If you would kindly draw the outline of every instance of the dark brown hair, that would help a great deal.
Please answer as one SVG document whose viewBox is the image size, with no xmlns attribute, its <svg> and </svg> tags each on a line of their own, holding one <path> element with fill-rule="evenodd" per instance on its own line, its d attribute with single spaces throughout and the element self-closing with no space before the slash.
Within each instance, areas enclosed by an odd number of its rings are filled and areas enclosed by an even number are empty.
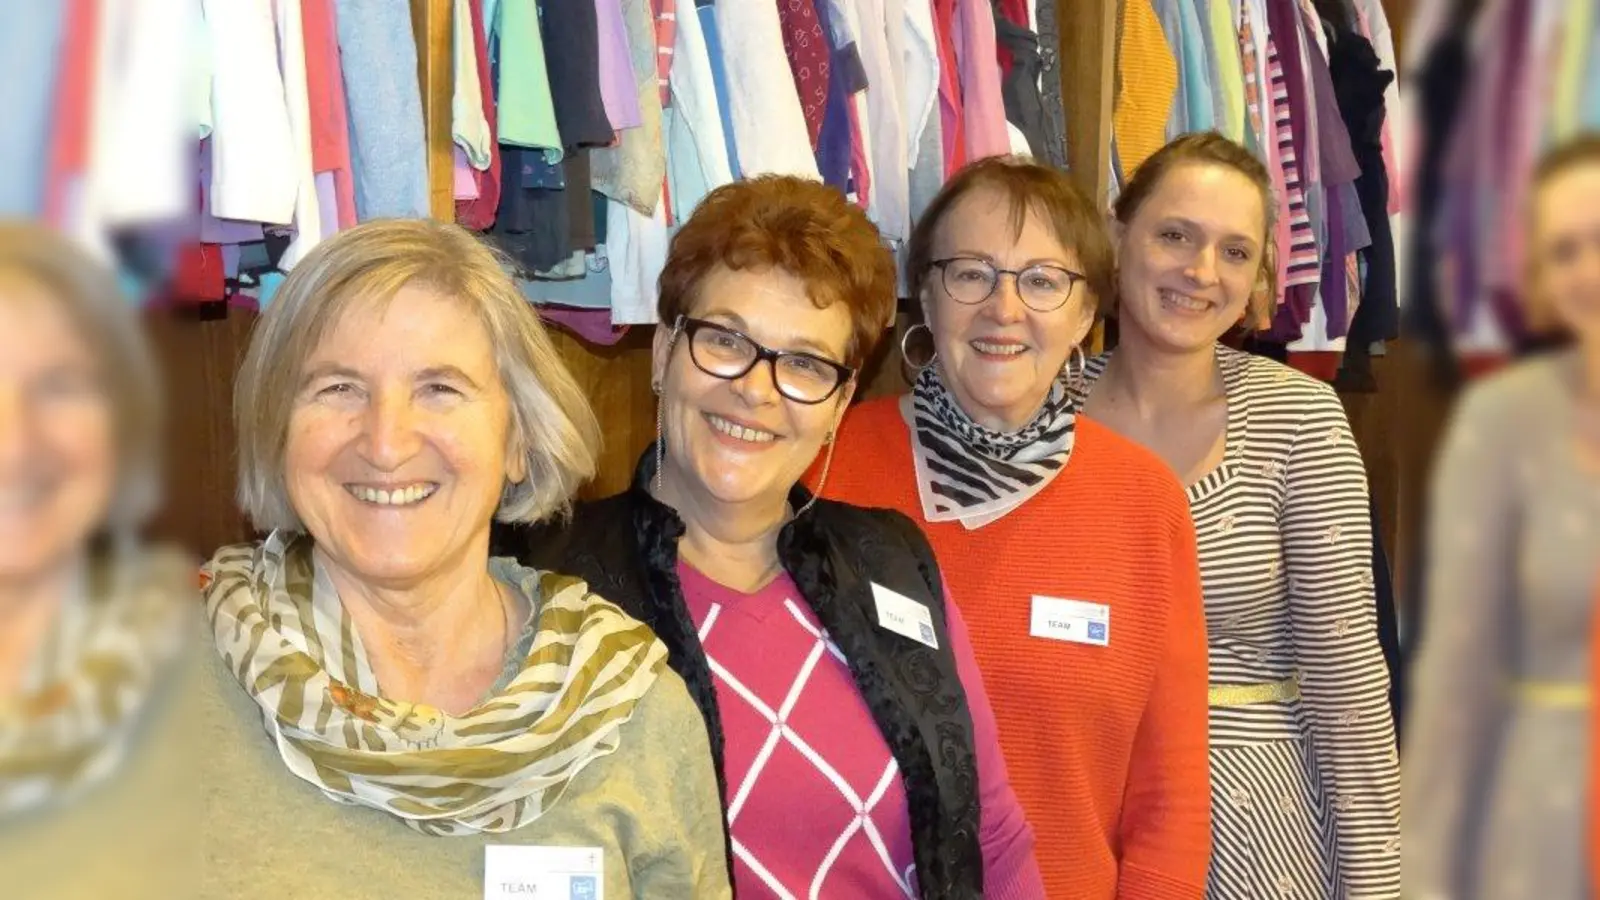
<svg viewBox="0 0 1600 900">
<path fill-rule="evenodd" d="M 1114 205 L 1114 218 L 1125 226 L 1130 225 L 1139 210 L 1170 173 L 1186 165 L 1223 167 L 1236 172 L 1248 179 L 1259 190 L 1264 212 L 1262 271 L 1266 289 L 1257 291 L 1251 298 L 1250 312 L 1258 327 L 1265 327 L 1270 321 L 1271 310 L 1276 298 L 1278 249 L 1274 238 L 1278 211 L 1274 195 L 1272 178 L 1265 165 L 1245 147 L 1216 132 L 1196 132 L 1183 135 L 1168 143 L 1140 164 L 1119 195 Z"/>
<path fill-rule="evenodd" d="M 863 210 L 849 202 L 839 191 L 820 183 L 791 176 L 766 175 L 721 186 L 706 196 L 671 241 L 668 257 L 658 283 L 658 311 L 660 322 L 670 324 L 691 310 L 699 284 L 719 266 L 734 270 L 778 269 L 803 281 L 811 300 L 820 310 L 842 302 L 850 314 L 853 332 L 845 351 L 845 364 L 860 368 L 892 322 L 896 298 L 896 273 L 892 256 Z"/>
<path fill-rule="evenodd" d="M 1019 236 L 1030 210 L 1039 216 L 1062 246 L 1076 254 L 1092 296 L 1102 308 L 1114 293 L 1114 253 L 1104 220 L 1087 194 L 1064 172 L 1025 158 L 1006 156 L 982 158 L 965 166 L 945 184 L 921 215 L 912 232 L 907 249 L 907 276 L 912 297 L 919 297 L 931 266 L 933 241 L 948 212 L 967 194 L 984 189 L 998 193 L 1008 206 L 1014 236 Z"/>
</svg>

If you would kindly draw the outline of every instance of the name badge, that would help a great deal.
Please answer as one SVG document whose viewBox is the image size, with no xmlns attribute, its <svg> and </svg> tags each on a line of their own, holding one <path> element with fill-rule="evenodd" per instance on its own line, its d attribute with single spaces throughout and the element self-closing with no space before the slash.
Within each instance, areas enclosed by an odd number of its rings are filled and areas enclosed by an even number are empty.
<svg viewBox="0 0 1600 900">
<path fill-rule="evenodd" d="M 938 644 L 930 613 L 926 606 L 910 598 L 876 583 L 871 584 L 880 625 L 886 629 L 937 650 Z"/>
<path fill-rule="evenodd" d="M 491 845 L 486 847 L 484 886 L 484 900 L 603 900 L 603 851 L 599 848 Z"/>
<path fill-rule="evenodd" d="M 1032 600 L 1030 634 L 1034 637 L 1108 647 L 1110 609 L 1107 605 L 1035 595 Z"/>
</svg>

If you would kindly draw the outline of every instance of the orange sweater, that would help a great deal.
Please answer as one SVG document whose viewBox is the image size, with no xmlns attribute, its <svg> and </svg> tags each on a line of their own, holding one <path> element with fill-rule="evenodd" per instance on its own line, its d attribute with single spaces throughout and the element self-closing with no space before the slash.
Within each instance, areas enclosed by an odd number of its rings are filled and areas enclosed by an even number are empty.
<svg viewBox="0 0 1600 900">
<path fill-rule="evenodd" d="M 931 524 L 922 519 L 909 436 L 895 397 L 861 403 L 842 426 L 824 495 L 859 505 L 899 509 L 919 523 L 935 549 L 949 595 L 966 618 L 977 660 L 993 706 L 1011 782 L 1036 833 L 1039 861 L 1051 900 L 1190 900 L 1204 895 L 1210 850 L 1207 739 L 1207 644 L 1194 531 L 1182 487 L 1159 458 L 1102 426 L 1079 416 L 1071 463 L 1045 490 L 995 522 L 971 532 L 958 522 Z M 1110 605 L 1109 645 L 1095 646 L 1029 636 L 1034 595 Z"/>
</svg>

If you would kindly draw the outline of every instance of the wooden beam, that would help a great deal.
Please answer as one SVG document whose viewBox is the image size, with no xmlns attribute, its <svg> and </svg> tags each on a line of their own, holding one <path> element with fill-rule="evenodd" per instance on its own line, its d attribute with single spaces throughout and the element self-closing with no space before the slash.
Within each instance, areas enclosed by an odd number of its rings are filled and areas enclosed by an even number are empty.
<svg viewBox="0 0 1600 900">
<path fill-rule="evenodd" d="M 1103 205 L 1107 197 L 1114 95 L 1118 0 L 1055 0 L 1060 38 L 1059 69 L 1065 110 L 1069 167 L 1082 187 L 1091 192 L 1097 203 Z"/>
<path fill-rule="evenodd" d="M 413 30 L 417 49 L 418 78 L 421 91 L 427 148 L 430 212 L 435 219 L 455 221 L 453 181 L 454 160 L 452 108 L 453 88 L 453 0 L 411 0 Z"/>
</svg>

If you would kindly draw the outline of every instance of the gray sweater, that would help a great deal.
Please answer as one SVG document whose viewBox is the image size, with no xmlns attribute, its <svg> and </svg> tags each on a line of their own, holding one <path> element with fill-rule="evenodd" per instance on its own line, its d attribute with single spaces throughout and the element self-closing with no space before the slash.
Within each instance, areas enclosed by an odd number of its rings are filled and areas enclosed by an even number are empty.
<svg viewBox="0 0 1600 900">
<path fill-rule="evenodd" d="M 386 813 L 335 802 L 288 770 L 265 732 L 259 710 L 213 652 L 206 653 L 199 685 L 199 726 L 194 738 L 206 753 L 199 771 L 201 825 L 194 833 L 202 848 L 200 897 L 258 900 L 379 900 L 479 900 L 482 896 L 486 844 L 549 845 L 602 848 L 605 898 L 730 898 L 721 809 L 705 726 L 681 679 L 667 669 L 623 728 L 620 749 L 582 769 L 554 808 L 531 824 L 508 834 L 443 837 L 422 836 Z"/>
</svg>

